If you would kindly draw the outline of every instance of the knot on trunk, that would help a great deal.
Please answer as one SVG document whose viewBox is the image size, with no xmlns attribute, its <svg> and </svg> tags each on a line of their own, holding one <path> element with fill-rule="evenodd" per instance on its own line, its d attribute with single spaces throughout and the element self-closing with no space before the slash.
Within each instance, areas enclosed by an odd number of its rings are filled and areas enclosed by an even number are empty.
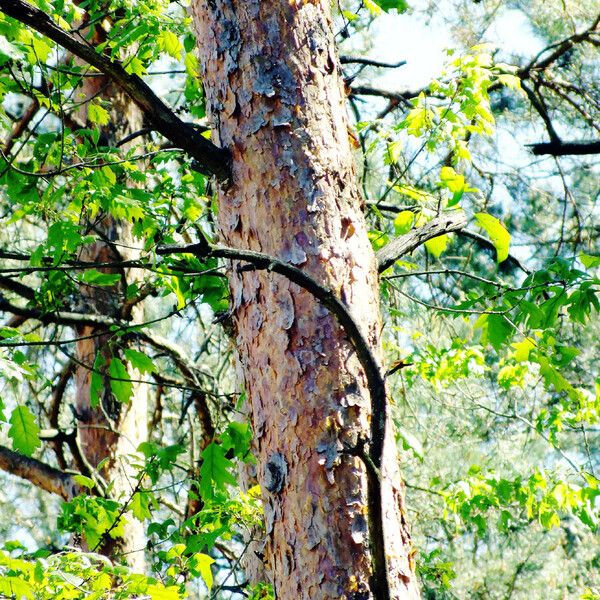
<svg viewBox="0 0 600 600">
<path fill-rule="evenodd" d="M 276 494 L 280 493 L 283 488 L 288 472 L 288 467 L 285 458 L 280 453 L 272 454 L 265 466 L 264 479 L 266 489 L 270 492 Z"/>
</svg>

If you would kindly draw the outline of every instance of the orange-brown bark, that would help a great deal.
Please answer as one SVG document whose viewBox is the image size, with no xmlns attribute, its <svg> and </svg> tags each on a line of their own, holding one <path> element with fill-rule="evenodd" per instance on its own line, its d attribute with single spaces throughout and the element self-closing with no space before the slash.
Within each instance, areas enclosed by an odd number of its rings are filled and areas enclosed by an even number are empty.
<svg viewBox="0 0 600 600">
<path fill-rule="evenodd" d="M 229 246 L 265 252 L 297 266 L 334 291 L 347 305 L 378 355 L 380 324 L 377 266 L 368 238 L 348 140 L 345 102 L 334 46 L 328 1 L 193 0 L 192 11 L 197 30 L 204 85 L 219 144 L 232 152 L 232 177 L 219 191 L 219 227 L 222 238 Z M 241 371 L 246 380 L 259 460 L 259 478 L 263 492 L 267 535 L 266 558 L 278 599 L 372 598 L 366 474 L 362 461 L 344 451 L 369 434 L 370 402 L 365 377 L 353 350 L 333 316 L 308 293 L 277 274 L 237 270 L 234 264 L 230 276 Z M 383 465 L 383 492 L 390 587 L 392 598 L 418 598 L 393 439 L 389 426 Z"/>
<path fill-rule="evenodd" d="M 108 335 L 96 335 L 98 328 L 88 325 L 78 328 L 79 341 L 76 346 L 77 367 L 75 373 L 76 407 L 78 418 L 77 434 L 83 455 L 93 469 L 104 459 L 108 459 L 100 473 L 106 481 L 113 484 L 111 495 L 125 503 L 130 499 L 136 484 L 136 472 L 131 463 L 138 446 L 148 438 L 148 391 L 146 385 L 134 382 L 132 395 L 128 404 L 118 403 L 111 390 L 108 368 L 113 356 L 120 356 L 119 344 Z M 94 77 L 85 79 L 82 89 L 85 98 L 109 99 L 111 117 L 108 125 L 101 128 L 104 144 L 115 146 L 118 141 L 142 127 L 142 114 L 129 98 L 106 77 Z M 135 258 L 131 250 L 134 246 L 129 223 L 116 221 L 109 213 L 81 223 L 91 232 L 98 235 L 99 241 L 82 248 L 79 258 L 86 261 L 103 263 Z M 135 273 L 123 272 L 121 282 L 112 287 L 80 286 L 82 300 L 89 306 L 90 312 L 119 319 L 123 319 L 122 308 L 125 301 L 125 282 L 132 283 L 135 278 Z M 127 514 L 123 538 L 108 541 L 98 550 L 108 555 L 121 553 L 130 567 L 139 572 L 145 571 L 144 551 L 146 542 L 144 526 Z M 104 365 L 98 369 L 104 374 L 104 384 L 97 406 L 93 405 L 91 394 L 92 369 L 98 353 L 102 356 Z M 142 320 L 142 307 L 136 306 L 130 314 L 132 323 Z M 87 104 L 83 103 L 77 119 L 84 124 L 87 120 Z M 131 372 L 132 379 L 139 379 L 139 373 Z"/>
</svg>

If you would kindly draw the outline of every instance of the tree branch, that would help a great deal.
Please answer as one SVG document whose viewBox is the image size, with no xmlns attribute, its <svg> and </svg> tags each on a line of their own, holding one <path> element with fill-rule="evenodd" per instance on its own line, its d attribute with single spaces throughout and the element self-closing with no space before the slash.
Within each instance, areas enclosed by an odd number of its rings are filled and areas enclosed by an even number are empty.
<svg viewBox="0 0 600 600">
<path fill-rule="evenodd" d="M 343 55 L 339 56 L 341 64 L 358 64 L 366 66 L 371 66 L 383 68 L 398 68 L 406 64 L 408 62 L 406 60 L 402 60 L 394 63 L 385 62 L 367 58 L 363 57 L 358 57 Z"/>
<path fill-rule="evenodd" d="M 381 273 L 394 264 L 397 260 L 413 251 L 427 241 L 436 237 L 452 232 L 461 230 L 466 226 L 467 222 L 466 215 L 462 212 L 457 212 L 442 215 L 433 219 L 421 227 L 413 230 L 393 240 L 377 252 L 378 269 Z"/>
<path fill-rule="evenodd" d="M 67 501 L 71 499 L 79 493 L 79 486 L 73 478 L 73 474 L 59 470 L 43 462 L 11 450 L 4 446 L 0 446 L 0 469 L 6 472 L 28 481 L 37 487 L 46 491 L 57 495 Z"/>
<path fill-rule="evenodd" d="M 31 288 L 23 284 L 19 281 L 15 280 L 10 277 L 0 276 L 0 289 L 4 289 L 12 292 L 28 300 L 33 300 L 35 297 L 35 291 Z"/>
<path fill-rule="evenodd" d="M 534 155 L 550 155 L 555 156 L 578 155 L 587 155 L 600 154 L 600 141 L 563 142 L 559 139 L 548 142 L 528 144 L 527 147 L 529 147 Z"/>
<path fill-rule="evenodd" d="M 110 77 L 133 101 L 142 111 L 148 122 L 160 133 L 178 147 L 184 150 L 195 160 L 197 170 L 207 174 L 213 174 L 223 181 L 230 174 L 230 164 L 229 153 L 224 149 L 220 148 L 205 138 L 191 125 L 182 121 L 168 108 L 139 76 L 127 72 L 120 62 L 114 61 L 104 55 L 97 53 L 92 45 L 84 43 L 70 33 L 57 26 L 50 16 L 23 0 L 0 0 L 0 11 L 46 36 L 76 56 Z"/>
<path fill-rule="evenodd" d="M 461 236 L 468 238 L 476 242 L 480 246 L 495 253 L 497 252 L 495 247 L 492 241 L 478 233 L 466 229 L 462 229 L 456 233 Z M 527 274 L 531 274 L 531 270 L 527 267 L 517 258 L 513 254 L 508 254 L 507 261 L 511 262 L 515 267 Z"/>
</svg>

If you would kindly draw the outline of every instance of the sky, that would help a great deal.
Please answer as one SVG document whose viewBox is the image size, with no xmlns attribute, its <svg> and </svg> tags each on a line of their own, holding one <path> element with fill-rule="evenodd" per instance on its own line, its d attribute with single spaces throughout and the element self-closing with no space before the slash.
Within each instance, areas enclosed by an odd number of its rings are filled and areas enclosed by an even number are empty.
<svg viewBox="0 0 600 600">
<path fill-rule="evenodd" d="M 444 22 L 443 2 L 440 3 L 440 10 L 430 18 L 418 13 L 426 4 L 421 0 L 415 0 L 410 3 L 414 11 L 410 14 L 384 13 L 375 20 L 372 30 L 373 49 L 368 54 L 373 58 L 388 61 L 407 60 L 407 64 L 400 69 L 386 71 L 378 80 L 378 84 L 395 90 L 413 89 L 425 86 L 442 71 L 446 57 L 445 50 L 456 45 L 447 23 Z M 494 19 L 491 26 L 484 34 L 482 41 L 488 42 L 500 49 L 505 59 L 515 55 L 526 57 L 532 57 L 544 47 L 543 41 L 534 34 L 526 16 L 521 11 L 508 8 L 501 8 Z"/>
</svg>

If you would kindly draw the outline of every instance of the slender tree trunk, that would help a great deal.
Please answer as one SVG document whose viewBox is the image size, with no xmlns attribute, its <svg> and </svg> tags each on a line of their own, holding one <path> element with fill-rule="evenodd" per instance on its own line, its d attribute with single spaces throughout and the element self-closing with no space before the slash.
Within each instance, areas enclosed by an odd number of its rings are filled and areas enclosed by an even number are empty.
<svg viewBox="0 0 600 600">
<path fill-rule="evenodd" d="M 94 469 L 104 459 L 108 459 L 100 473 L 106 481 L 113 484 L 112 496 L 126 502 L 134 491 L 136 470 L 131 466 L 132 458 L 141 442 L 148 439 L 148 390 L 145 384 L 133 382 L 133 392 L 128 405 L 117 402 L 112 393 L 108 371 L 111 359 L 120 355 L 119 346 L 107 335 L 96 336 L 97 329 L 89 326 L 79 328 L 78 335 L 82 338 L 76 345 L 77 368 L 75 372 L 76 404 L 78 419 L 78 438 L 84 457 Z M 90 77 L 82 85 L 85 98 L 97 98 L 109 100 L 111 117 L 108 125 L 101 128 L 102 143 L 110 146 L 142 127 L 142 115 L 135 105 L 105 77 Z M 99 235 L 101 241 L 84 247 L 80 255 L 81 260 L 96 262 L 107 262 L 136 258 L 130 249 L 134 246 L 129 223 L 118 221 L 108 214 L 83 223 L 91 232 Z M 146 538 L 143 524 L 127 515 L 123 538 L 110 539 L 98 550 L 109 556 L 121 554 L 131 568 L 139 572 L 145 572 L 145 551 Z M 120 283 L 112 287 L 82 286 L 81 291 L 83 299 L 94 313 L 120 319 L 129 316 L 123 314 L 126 284 L 134 281 L 135 273 L 125 272 Z M 91 369 L 98 353 L 104 358 L 104 364 L 100 369 L 104 376 L 104 384 L 97 407 L 91 401 Z M 131 313 L 131 323 L 142 321 L 142 308 L 138 304 Z M 87 104 L 83 104 L 78 117 L 83 122 L 87 121 Z M 139 373 L 130 372 L 132 379 L 140 379 Z"/>
<path fill-rule="evenodd" d="M 380 319 L 376 263 L 368 239 L 348 138 L 345 99 L 339 73 L 328 0 L 192 0 L 192 7 L 208 104 L 220 145 L 232 151 L 232 179 L 219 189 L 219 225 L 222 238 L 229 246 L 265 252 L 298 266 L 333 291 L 347 304 L 375 353 L 379 354 Z M 233 264 L 230 279 L 241 370 L 247 385 L 259 460 L 259 477 L 263 493 L 267 536 L 265 556 L 278 599 L 373 598 L 369 544 L 366 470 L 361 460 L 343 451 L 369 435 L 370 401 L 365 377 L 352 348 L 333 316 L 306 292 L 279 275 L 239 270 Z M 383 465 L 383 498 L 390 586 L 392 598 L 418 598 L 393 436 L 389 427 Z"/>
</svg>

